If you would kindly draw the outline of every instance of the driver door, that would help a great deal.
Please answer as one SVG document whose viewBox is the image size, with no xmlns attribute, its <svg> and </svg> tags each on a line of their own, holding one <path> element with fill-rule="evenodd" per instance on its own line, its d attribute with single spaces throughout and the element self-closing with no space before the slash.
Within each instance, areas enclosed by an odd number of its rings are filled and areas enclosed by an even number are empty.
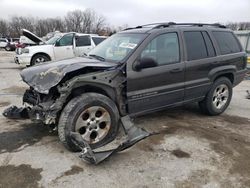
<svg viewBox="0 0 250 188">
<path fill-rule="evenodd" d="M 152 111 L 156 111 L 162 108 L 172 105 L 182 103 L 184 99 L 184 71 L 185 65 L 183 61 L 181 56 L 180 39 L 178 32 L 172 32 L 168 33 L 164 33 L 160 34 L 148 42 L 145 48 L 139 51 L 139 55 L 134 62 L 128 63 L 127 72 L 127 88 L 128 108 L 129 114 L 133 115 L 137 115 L 146 113 Z M 137 71 L 132 67 L 136 64 L 144 57 L 153 59 L 157 64 L 155 67 L 148 67 Z"/>
<path fill-rule="evenodd" d="M 60 60 L 74 57 L 73 41 L 74 35 L 73 33 L 72 33 L 64 35 L 64 36 L 60 39 L 57 41 L 54 47 L 54 50 L 55 60 Z"/>
</svg>

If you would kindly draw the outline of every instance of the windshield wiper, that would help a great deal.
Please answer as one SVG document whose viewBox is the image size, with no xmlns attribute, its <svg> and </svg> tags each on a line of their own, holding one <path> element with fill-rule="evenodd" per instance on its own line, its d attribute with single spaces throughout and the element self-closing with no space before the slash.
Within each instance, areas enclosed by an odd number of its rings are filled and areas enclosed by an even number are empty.
<svg viewBox="0 0 250 188">
<path fill-rule="evenodd" d="M 93 57 L 101 61 L 105 61 L 105 58 L 102 57 L 94 54 L 89 54 L 90 57 Z"/>
</svg>

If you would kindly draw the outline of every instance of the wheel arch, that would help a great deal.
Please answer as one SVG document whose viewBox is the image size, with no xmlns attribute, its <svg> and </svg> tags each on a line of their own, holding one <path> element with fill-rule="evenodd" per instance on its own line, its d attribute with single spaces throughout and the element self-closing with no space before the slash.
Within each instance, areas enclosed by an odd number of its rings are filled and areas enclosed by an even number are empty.
<svg viewBox="0 0 250 188">
<path fill-rule="evenodd" d="M 67 101 L 71 100 L 71 99 L 80 95 L 87 92 L 92 92 L 101 94 L 106 96 L 113 100 L 115 100 L 115 93 L 114 89 L 108 86 L 103 85 L 99 84 L 92 83 L 90 84 L 86 84 L 74 87 L 73 89 L 72 87 L 71 93 L 68 98 Z"/>
<path fill-rule="evenodd" d="M 49 60 L 50 62 L 51 60 L 50 54 L 49 56 L 47 53 L 43 52 L 38 52 L 34 54 L 33 54 L 31 59 L 31 63 L 30 61 L 31 64 L 35 56 L 39 55 L 43 55 L 47 57 Z"/>
<path fill-rule="evenodd" d="M 209 72 L 209 77 L 212 83 L 219 78 L 224 77 L 228 78 L 231 82 L 233 85 L 235 81 L 235 79 L 236 67 L 232 65 L 228 65 L 230 66 L 224 66 L 216 68 Z"/>
</svg>

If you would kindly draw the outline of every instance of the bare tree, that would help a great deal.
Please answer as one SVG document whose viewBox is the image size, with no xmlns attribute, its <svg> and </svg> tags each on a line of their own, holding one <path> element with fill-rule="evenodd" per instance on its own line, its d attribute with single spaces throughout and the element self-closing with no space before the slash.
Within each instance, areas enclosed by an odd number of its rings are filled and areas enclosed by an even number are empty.
<svg viewBox="0 0 250 188">
<path fill-rule="evenodd" d="M 94 24 L 93 29 L 92 33 L 93 32 L 99 34 L 100 31 L 103 30 L 106 24 L 106 18 L 100 15 L 101 16 L 97 16 L 96 21 Z"/>
<path fill-rule="evenodd" d="M 65 20 L 67 31 L 69 31 L 80 32 L 83 21 L 84 20 L 83 11 L 79 10 L 74 10 L 76 11 L 72 11 L 68 12 L 65 18 Z"/>
<path fill-rule="evenodd" d="M 12 37 L 18 37 L 22 34 L 21 31 L 22 29 L 26 29 L 36 34 L 41 37 L 46 35 L 47 33 L 55 31 L 67 32 L 74 31 L 72 32 L 91 33 L 104 33 L 106 36 L 110 30 L 107 25 L 105 17 L 96 13 L 93 9 L 85 9 L 84 11 L 80 10 L 76 10 L 68 12 L 64 18 L 59 17 L 55 18 L 38 18 L 18 16 L 13 16 L 8 20 L 0 20 L 0 35 L 9 35 Z"/>
<path fill-rule="evenodd" d="M 84 33 L 98 33 L 105 25 L 106 20 L 105 17 L 98 15 L 94 10 L 90 9 L 86 9 L 85 11 L 77 10 L 69 12 L 67 14 L 65 18 L 65 20 L 67 31 L 81 32 Z"/>
<path fill-rule="evenodd" d="M 8 24 L 6 20 L 1 19 L 0 22 L 0 36 L 3 37 L 4 35 L 4 37 L 8 36 Z"/>
<path fill-rule="evenodd" d="M 38 19 L 35 24 L 35 31 L 38 36 L 45 36 L 47 33 L 55 31 L 59 31 L 64 32 L 66 31 L 64 22 L 63 21 L 61 18 L 49 18 L 45 19 Z"/>
<path fill-rule="evenodd" d="M 250 30 L 250 22 L 231 22 L 225 25 L 227 26 L 227 27 L 233 30 Z"/>
</svg>

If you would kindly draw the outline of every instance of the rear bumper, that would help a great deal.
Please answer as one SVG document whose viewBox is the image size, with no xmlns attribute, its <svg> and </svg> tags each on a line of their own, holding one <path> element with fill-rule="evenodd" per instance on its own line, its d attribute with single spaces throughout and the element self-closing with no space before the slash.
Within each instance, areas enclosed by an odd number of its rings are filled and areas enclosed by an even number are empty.
<svg viewBox="0 0 250 188">
<path fill-rule="evenodd" d="M 235 77 L 234 84 L 232 85 L 236 86 L 237 85 L 245 78 L 246 74 L 249 70 L 246 69 L 236 72 Z"/>
</svg>

